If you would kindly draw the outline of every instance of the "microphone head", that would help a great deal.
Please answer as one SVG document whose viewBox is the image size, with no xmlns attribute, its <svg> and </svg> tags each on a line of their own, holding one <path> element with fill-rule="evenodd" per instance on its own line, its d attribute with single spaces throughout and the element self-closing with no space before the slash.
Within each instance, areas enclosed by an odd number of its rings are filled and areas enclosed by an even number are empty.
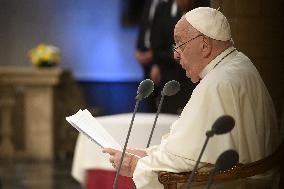
<svg viewBox="0 0 284 189">
<path fill-rule="evenodd" d="M 230 169 L 239 162 L 239 157 L 238 153 L 234 150 L 228 150 L 224 152 L 218 157 L 218 159 L 216 161 L 215 168 L 216 168 L 221 171 L 224 171 Z"/>
<path fill-rule="evenodd" d="M 164 87 L 162 91 L 162 95 L 170 96 L 175 95 L 178 91 L 179 93 L 180 87 L 180 86 L 179 82 L 178 82 L 174 80 L 167 82 Z"/>
<path fill-rule="evenodd" d="M 229 132 L 234 128 L 235 122 L 232 116 L 226 115 L 222 115 L 224 116 L 220 116 L 214 123 L 212 127 L 212 131 L 213 133 L 218 135 L 220 134 L 224 134 Z"/>
<path fill-rule="evenodd" d="M 142 100 L 142 99 L 147 97 L 153 92 L 154 88 L 154 84 L 152 80 L 148 79 L 144 80 L 140 83 L 140 84 L 138 88 L 137 93 L 136 99 L 138 100 Z"/>
</svg>

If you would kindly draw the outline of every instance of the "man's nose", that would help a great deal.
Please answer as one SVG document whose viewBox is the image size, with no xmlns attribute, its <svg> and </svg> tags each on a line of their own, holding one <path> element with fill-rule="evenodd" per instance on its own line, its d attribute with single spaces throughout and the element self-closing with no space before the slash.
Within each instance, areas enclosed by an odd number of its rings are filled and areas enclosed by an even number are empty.
<svg viewBox="0 0 284 189">
<path fill-rule="evenodd" d="M 176 51 L 174 51 L 174 58 L 176 62 L 179 62 L 180 58 L 180 54 Z"/>
</svg>

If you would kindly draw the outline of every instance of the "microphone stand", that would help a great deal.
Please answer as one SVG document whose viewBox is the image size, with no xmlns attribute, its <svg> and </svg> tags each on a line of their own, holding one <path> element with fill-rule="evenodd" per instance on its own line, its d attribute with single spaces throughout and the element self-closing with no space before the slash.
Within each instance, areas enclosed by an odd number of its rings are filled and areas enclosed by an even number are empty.
<svg viewBox="0 0 284 189">
<path fill-rule="evenodd" d="M 148 148 L 150 144 L 152 137 L 156 124 L 159 113 L 160 113 L 162 104 L 164 100 L 165 94 L 162 93 L 161 99 L 159 104 L 158 107 L 156 114 L 156 115 L 153 126 L 151 131 L 150 136 L 148 140 L 148 142 L 146 148 Z"/>
<path fill-rule="evenodd" d="M 212 127 L 211 130 L 207 131 L 206 134 L 206 139 L 198 158 L 193 170 L 191 173 L 187 183 L 186 184 L 185 188 L 190 189 L 191 184 L 193 180 L 195 173 L 200 162 L 202 156 L 204 152 L 208 142 L 210 138 L 214 136 L 215 134 L 217 135 L 224 134 L 230 132 L 234 127 L 235 123 L 234 118 L 228 115 L 224 115 L 222 116 L 221 116 L 214 122 Z"/>
<path fill-rule="evenodd" d="M 215 176 L 219 169 L 217 168 L 215 168 L 211 171 L 208 183 L 206 189 L 209 189 L 211 186 L 213 182 L 213 177 Z"/>
<path fill-rule="evenodd" d="M 239 156 L 237 152 L 234 150 L 228 150 L 226 151 L 225 151 L 220 155 L 216 161 L 214 169 L 211 172 L 209 177 L 208 182 L 206 189 L 210 189 L 211 185 L 212 185 L 214 176 L 219 172 L 217 171 L 225 171 L 230 169 L 235 165 L 237 164 L 239 160 Z"/>
<path fill-rule="evenodd" d="M 161 110 L 161 107 L 163 103 L 165 96 L 170 96 L 174 95 L 180 90 L 180 86 L 179 82 L 175 81 L 176 80 L 172 80 L 168 82 L 167 82 L 164 87 L 161 93 L 161 97 L 156 114 L 156 115 L 152 128 L 148 141 L 146 148 L 148 148 L 150 144 L 152 137 L 156 124 L 158 116 Z"/>
<path fill-rule="evenodd" d="M 156 115 L 152 128 L 148 141 L 146 148 L 148 148 L 150 144 L 153 134 L 156 124 L 158 116 L 161 110 L 162 103 L 163 103 L 165 95 L 166 96 L 171 96 L 176 94 L 180 89 L 180 85 L 177 81 L 173 80 L 168 82 L 167 82 L 164 87 L 161 93 L 161 97 L 156 114 Z M 135 183 L 133 183 L 133 189 L 136 189 Z"/>
<path fill-rule="evenodd" d="M 156 125 L 157 119 L 161 109 L 161 106 L 164 100 L 165 95 L 166 94 L 162 93 L 161 99 L 159 104 L 158 107 L 156 114 L 156 115 L 153 126 L 151 131 L 150 136 L 148 140 L 148 142 L 146 148 L 148 148 L 150 144 L 154 130 Z M 135 183 L 133 181 L 133 184 L 132 189 L 136 189 Z"/>
<path fill-rule="evenodd" d="M 165 93 L 163 91 L 161 94 L 161 97 L 158 107 L 155 118 L 151 131 L 146 147 L 147 149 L 150 145 L 153 134 L 156 124 L 158 116 L 161 110 L 161 107 L 165 97 Z M 132 188 L 135 189 L 136 189 L 135 183 L 133 181 L 133 185 Z"/>
<path fill-rule="evenodd" d="M 121 169 L 123 161 L 125 155 L 126 149 L 130 135 L 134 120 L 136 113 L 138 109 L 139 103 L 142 99 L 147 97 L 152 93 L 154 88 L 154 84 L 152 80 L 148 79 L 144 80 L 140 83 L 140 84 L 137 91 L 137 95 L 135 98 L 136 101 L 134 110 L 129 128 L 124 146 L 120 160 L 120 161 L 117 172 L 116 171 L 115 179 L 113 185 L 113 189 L 117 189 L 117 185 L 119 173 Z"/>
<path fill-rule="evenodd" d="M 113 187 L 113 189 L 116 189 L 117 187 L 118 178 L 119 174 L 122 164 L 124 155 L 125 155 L 126 149 L 128 142 L 129 138 L 132 128 L 134 120 L 134 118 L 138 109 L 139 103 L 141 100 L 142 99 L 137 99 L 136 102 L 133 115 L 131 121 L 129 129 L 127 135 L 126 139 L 122 153 L 118 169 L 116 173 L 114 182 Z"/>
<path fill-rule="evenodd" d="M 163 102 L 165 96 L 166 95 L 162 94 L 160 102 L 158 106 L 158 111 L 157 109 L 156 115 L 153 126 L 151 132 L 150 136 L 148 140 L 148 142 L 146 148 L 148 148 L 150 144 L 154 130 L 156 125 L 157 119 L 161 109 L 161 106 Z M 132 189 L 136 189 L 135 183 L 133 181 L 133 184 Z"/>
<path fill-rule="evenodd" d="M 185 188 L 190 189 L 191 185 L 193 179 L 198 166 L 202 156 L 204 152 L 210 138 L 211 137 L 215 134 L 211 131 L 207 131 L 206 134 L 206 139 L 204 143 L 202 148 L 201 153 L 200 153 L 194 168 L 190 175 L 188 182 L 186 184 Z"/>
</svg>

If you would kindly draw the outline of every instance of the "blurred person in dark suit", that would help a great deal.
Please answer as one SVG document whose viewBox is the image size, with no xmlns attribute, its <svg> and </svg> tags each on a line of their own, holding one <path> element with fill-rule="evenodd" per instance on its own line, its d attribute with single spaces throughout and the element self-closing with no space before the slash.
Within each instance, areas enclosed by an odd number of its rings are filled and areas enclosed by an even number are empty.
<svg viewBox="0 0 284 189">
<path fill-rule="evenodd" d="M 152 24 L 151 37 L 150 42 L 151 40 L 152 57 L 153 57 L 151 69 L 150 77 L 154 82 L 161 90 L 165 83 L 171 80 L 177 80 L 181 86 L 181 90 L 174 96 L 165 98 L 165 101 L 160 112 L 167 113 L 179 114 L 188 101 L 195 86 L 186 76 L 185 72 L 182 68 L 174 59 L 174 55 L 172 49 L 174 42 L 173 34 L 174 26 L 184 13 L 196 7 L 209 5 L 209 1 L 177 0 L 162 0 L 157 7 L 154 19 Z"/>
<path fill-rule="evenodd" d="M 150 42 L 151 34 L 151 30 L 154 17 L 157 5 L 158 5 L 160 0 L 146 0 L 146 1 L 143 13 L 141 18 L 138 35 L 137 43 L 136 47 L 135 56 L 136 59 L 143 69 L 144 79 L 150 78 L 150 73 L 153 62 L 153 55 L 151 47 L 151 40 Z M 156 110 L 156 98 L 158 95 L 157 89 L 155 89 L 153 93 L 148 98 L 146 102 L 146 111 L 149 112 L 155 112 Z"/>
<path fill-rule="evenodd" d="M 156 86 L 154 92 L 146 101 L 146 110 L 149 112 L 155 112 L 157 108 L 159 93 L 167 81 L 176 80 L 181 84 L 181 90 L 177 95 L 165 98 L 165 101 L 160 112 L 167 113 L 179 114 L 190 96 L 195 86 L 191 81 L 187 79 L 184 71 L 179 64 L 176 63 L 173 57 L 172 46 L 174 42 L 173 35 L 173 30 L 174 26 L 184 13 L 196 7 L 209 5 L 209 0 L 200 0 L 196 1 L 190 0 L 148 0 L 146 3 L 140 25 L 135 56 L 138 62 L 142 65 L 144 73 L 144 78 L 151 78 L 154 82 Z"/>
</svg>

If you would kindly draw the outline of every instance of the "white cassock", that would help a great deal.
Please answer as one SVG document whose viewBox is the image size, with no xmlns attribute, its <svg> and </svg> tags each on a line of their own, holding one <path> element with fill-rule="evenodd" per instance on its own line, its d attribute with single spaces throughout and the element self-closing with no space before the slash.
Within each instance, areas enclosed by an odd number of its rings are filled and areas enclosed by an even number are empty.
<svg viewBox="0 0 284 189">
<path fill-rule="evenodd" d="M 192 170 L 194 166 L 205 140 L 205 134 L 207 130 L 210 130 L 213 123 L 218 117 L 225 114 L 230 115 L 235 119 L 235 127 L 229 134 L 215 136 L 210 139 L 201 161 L 200 167 L 207 163 L 214 164 L 218 156 L 227 149 L 235 149 L 239 154 L 239 163 L 245 163 L 254 162 L 271 154 L 276 148 L 279 142 L 277 123 L 276 116 L 273 103 L 266 87 L 257 70 L 248 57 L 242 53 L 237 51 L 234 47 L 230 47 L 223 52 L 208 64 L 200 74 L 202 79 L 193 92 L 179 119 L 172 126 L 169 135 L 163 138 L 161 144 L 148 150 L 148 156 L 140 159 L 134 172 L 133 179 L 138 189 L 158 189 L 164 187 L 158 182 L 157 175 L 157 171 L 184 172 Z M 228 183 L 223 183 L 216 188 L 245 188 L 244 179 Z"/>
</svg>

